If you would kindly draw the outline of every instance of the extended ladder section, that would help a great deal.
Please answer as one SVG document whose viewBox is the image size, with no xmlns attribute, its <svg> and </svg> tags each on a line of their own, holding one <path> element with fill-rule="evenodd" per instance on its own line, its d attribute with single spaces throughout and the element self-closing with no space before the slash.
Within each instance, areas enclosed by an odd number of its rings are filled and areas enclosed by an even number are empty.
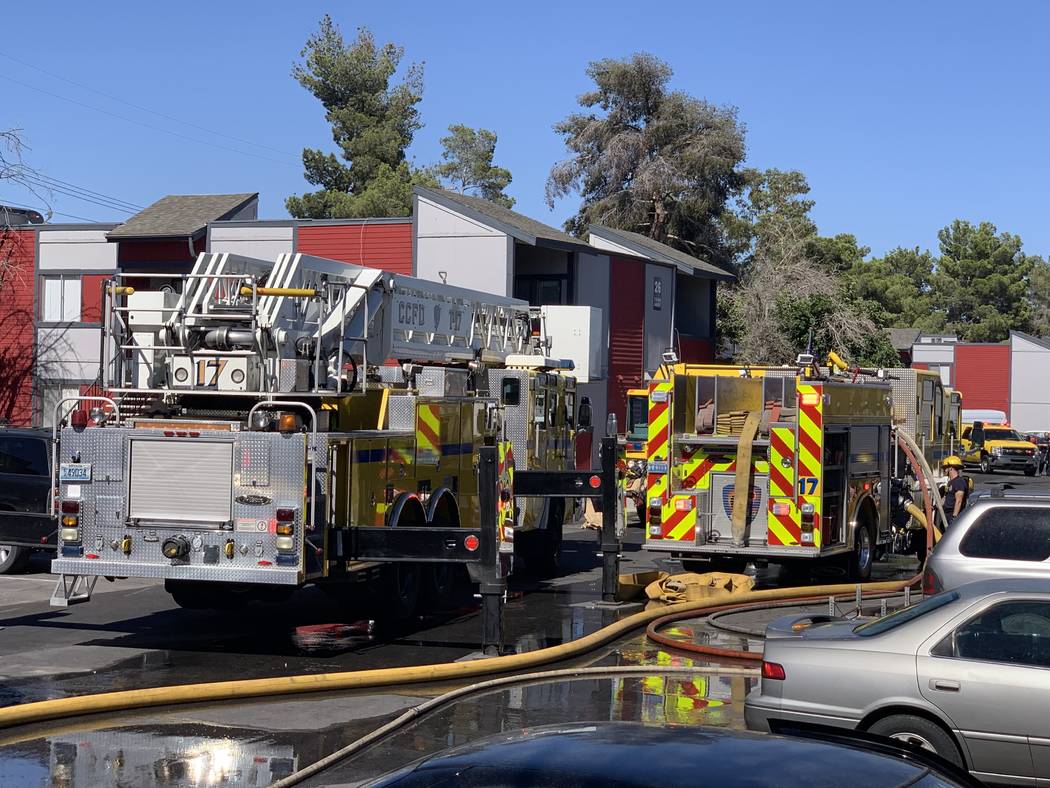
<svg viewBox="0 0 1050 788">
<path fill-rule="evenodd" d="M 182 392 L 200 391 L 224 394 L 343 393 L 362 388 L 369 369 L 389 359 L 434 364 L 477 362 L 492 364 L 506 363 L 507 357 L 542 353 L 527 302 L 302 254 L 281 254 L 274 263 L 227 253 L 203 253 L 181 284 L 180 294 L 166 281 L 162 290 L 134 290 L 117 286 L 107 299 L 106 342 L 114 356 L 103 364 L 103 386 L 116 391 Z M 127 297 L 126 305 L 117 304 L 119 296 Z"/>
</svg>

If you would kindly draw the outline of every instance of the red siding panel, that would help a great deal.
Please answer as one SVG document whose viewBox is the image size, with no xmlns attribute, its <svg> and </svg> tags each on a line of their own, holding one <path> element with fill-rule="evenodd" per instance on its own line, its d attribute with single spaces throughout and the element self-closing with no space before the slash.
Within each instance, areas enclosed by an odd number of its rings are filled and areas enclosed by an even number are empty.
<svg viewBox="0 0 1050 788">
<path fill-rule="evenodd" d="M 29 426 L 32 421 L 32 407 L 35 335 L 34 326 L 35 292 L 35 230 L 0 230 L 0 420 L 15 426 Z"/>
<path fill-rule="evenodd" d="M 608 402 L 608 411 L 616 414 L 618 428 L 621 432 L 626 426 L 626 397 L 628 389 L 641 387 L 644 360 L 644 275 L 645 267 L 636 260 L 615 257 L 611 257 L 610 266 L 611 291 L 610 296 L 610 319 Z"/>
<path fill-rule="evenodd" d="M 713 341 L 709 339 L 680 336 L 678 342 L 682 362 L 691 363 L 713 363 L 715 357 Z"/>
<path fill-rule="evenodd" d="M 412 254 L 412 220 L 406 218 L 404 222 L 375 224 L 359 223 L 341 225 L 299 226 L 296 251 L 340 261 L 410 275 L 414 273 Z"/>
<path fill-rule="evenodd" d="M 118 261 L 121 266 L 145 263 L 169 263 L 178 264 L 193 263 L 200 252 L 204 251 L 206 239 L 202 238 L 194 242 L 192 252 L 188 239 L 145 241 L 120 241 L 118 251 Z"/>
<path fill-rule="evenodd" d="M 82 301 L 81 321 L 87 323 L 101 323 L 102 298 L 101 284 L 112 277 L 107 274 L 82 275 L 81 289 Z"/>
<path fill-rule="evenodd" d="M 955 346 L 955 366 L 954 387 L 962 393 L 964 409 L 994 409 L 1010 414 L 1010 391 L 1011 353 L 1009 344 L 960 344 Z"/>
</svg>

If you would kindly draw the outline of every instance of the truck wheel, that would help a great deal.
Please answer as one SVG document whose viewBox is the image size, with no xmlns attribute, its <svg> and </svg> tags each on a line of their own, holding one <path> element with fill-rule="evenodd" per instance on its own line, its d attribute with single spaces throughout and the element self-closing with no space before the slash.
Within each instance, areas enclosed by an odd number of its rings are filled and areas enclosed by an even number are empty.
<svg viewBox="0 0 1050 788">
<path fill-rule="evenodd" d="M 851 581 L 860 582 L 866 582 L 870 579 L 874 560 L 875 542 L 871 529 L 866 524 L 859 524 L 856 529 L 854 535 L 854 544 L 852 552 L 848 554 L 848 562 L 847 575 Z"/>
<path fill-rule="evenodd" d="M 388 578 L 384 603 L 383 608 L 388 611 L 395 621 L 405 621 L 413 616 L 418 605 L 422 580 L 422 573 L 419 565 L 408 563 L 393 563 L 388 574 Z"/>
<path fill-rule="evenodd" d="M 961 768 L 966 768 L 958 747 L 950 734 L 939 725 L 927 719 L 912 715 L 903 714 L 890 716 L 877 721 L 867 729 L 870 733 L 905 742 L 932 752 Z"/>
<path fill-rule="evenodd" d="M 994 474 L 994 468 L 991 463 L 991 458 L 987 455 L 982 455 L 979 466 L 982 474 Z"/>
<path fill-rule="evenodd" d="M 0 574 L 9 574 L 17 572 L 23 569 L 27 564 L 29 560 L 31 551 L 26 547 L 10 545 L 0 545 Z"/>
</svg>

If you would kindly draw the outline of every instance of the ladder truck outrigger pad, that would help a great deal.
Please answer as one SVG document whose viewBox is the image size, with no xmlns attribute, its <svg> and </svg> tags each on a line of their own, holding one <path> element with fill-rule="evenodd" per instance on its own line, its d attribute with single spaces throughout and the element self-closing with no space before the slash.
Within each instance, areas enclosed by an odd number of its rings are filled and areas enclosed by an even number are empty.
<svg viewBox="0 0 1050 788">
<path fill-rule="evenodd" d="M 509 574 L 516 531 L 520 542 L 559 529 L 564 512 L 545 499 L 513 499 L 513 469 L 564 472 L 572 467 L 576 406 L 571 362 L 548 358 L 541 317 L 523 301 L 301 254 L 285 254 L 271 262 L 230 254 L 204 253 L 188 275 L 119 276 L 105 285 L 100 386 L 106 397 L 73 397 L 56 407 L 55 508 L 62 525 L 54 573 L 71 577 L 162 577 L 178 603 L 193 607 L 222 606 L 230 596 L 265 590 L 272 597 L 306 583 L 375 585 L 376 573 L 393 575 L 394 609 L 447 593 L 449 562 L 466 564 L 476 582 L 484 572 L 498 579 Z M 484 445 L 496 447 L 493 490 L 479 487 L 479 457 Z M 63 415 L 91 399 L 105 401 L 91 410 L 92 424 L 80 408 L 66 424 Z M 80 586 L 67 581 L 56 588 L 56 603 L 72 601 L 65 589 Z"/>
</svg>

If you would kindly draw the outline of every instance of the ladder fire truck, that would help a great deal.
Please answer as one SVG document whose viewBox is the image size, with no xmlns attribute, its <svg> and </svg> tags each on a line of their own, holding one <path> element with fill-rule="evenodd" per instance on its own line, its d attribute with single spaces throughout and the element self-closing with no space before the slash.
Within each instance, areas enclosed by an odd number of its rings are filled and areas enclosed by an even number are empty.
<svg viewBox="0 0 1050 788">
<path fill-rule="evenodd" d="M 525 302 L 301 254 L 285 254 L 272 262 L 229 254 L 203 253 L 187 276 L 156 289 L 135 288 L 121 275 L 105 285 L 101 387 L 106 396 L 69 398 L 58 404 L 55 425 L 70 410 L 68 423 L 56 427 L 55 484 L 60 540 L 52 571 L 61 576 L 52 604 L 87 600 L 99 576 L 161 578 L 178 604 L 190 607 L 223 607 L 235 600 L 282 597 L 306 583 L 343 584 L 382 577 L 390 612 L 406 616 L 420 599 L 447 596 L 455 564 L 465 564 L 476 583 L 486 571 L 505 578 L 515 546 L 531 564 L 555 564 L 567 497 L 512 499 L 513 470 L 568 471 L 577 422 L 572 363 L 546 357 L 542 323 Z M 485 445 L 499 446 L 493 485 L 479 484 L 479 453 Z M 492 529 L 484 530 L 489 510 L 499 511 Z M 86 411 L 81 401 L 102 403 Z"/>
<path fill-rule="evenodd" d="M 934 388 L 920 375 L 892 384 L 894 371 L 849 371 L 841 363 L 820 369 L 809 356 L 794 367 L 760 367 L 663 365 L 649 384 L 646 451 L 646 549 L 680 556 L 689 568 L 700 568 L 696 559 L 708 559 L 722 567 L 740 571 L 748 561 L 791 562 L 821 560 L 837 562 L 855 579 L 867 579 L 877 552 L 914 552 L 924 557 L 927 538 L 923 527 L 920 546 L 908 504 L 919 495 L 916 472 L 898 449 L 898 440 L 913 441 L 908 428 L 913 425 L 899 414 L 915 406 L 920 427 L 931 440 L 948 434 L 950 396 L 941 391 L 940 407 L 934 404 Z"/>
</svg>

